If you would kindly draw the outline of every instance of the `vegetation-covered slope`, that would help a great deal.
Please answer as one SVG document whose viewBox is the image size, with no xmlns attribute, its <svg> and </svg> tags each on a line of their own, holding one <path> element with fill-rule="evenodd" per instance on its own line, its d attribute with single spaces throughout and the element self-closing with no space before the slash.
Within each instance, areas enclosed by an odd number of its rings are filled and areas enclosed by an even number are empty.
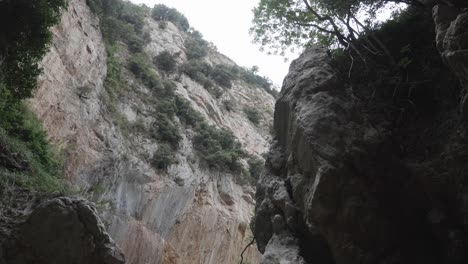
<svg viewBox="0 0 468 264">
<path fill-rule="evenodd" d="M 162 6 L 151 8 L 133 5 L 126 1 L 95 1 L 73 0 L 64 14 L 60 25 L 52 29 L 55 37 L 50 51 L 43 60 L 44 72 L 40 78 L 39 87 L 31 104 L 39 116 L 52 141 L 63 150 L 64 168 L 67 178 L 80 193 L 96 203 L 111 235 L 122 248 L 129 263 L 172 261 L 176 263 L 191 263 L 204 262 L 209 258 L 209 263 L 236 263 L 250 235 L 248 227 L 253 208 L 253 184 L 263 164 L 262 154 L 268 148 L 274 99 L 269 92 L 269 81 L 238 65 L 218 52 L 194 30 L 188 27 L 180 13 Z M 260 255 L 252 246 L 246 255 L 250 262 L 257 263 Z"/>
<path fill-rule="evenodd" d="M 0 191 L 7 187 L 18 185 L 35 190 L 51 192 L 52 191 L 63 190 L 63 184 L 59 178 L 60 172 L 59 162 L 52 150 L 41 124 L 24 103 L 24 99 L 30 98 L 37 84 L 37 78 L 41 71 L 38 64 L 47 51 L 51 38 L 49 28 L 59 21 L 61 11 L 66 5 L 65 1 L 1 1 L 0 6 L 0 155 Z"/>
</svg>

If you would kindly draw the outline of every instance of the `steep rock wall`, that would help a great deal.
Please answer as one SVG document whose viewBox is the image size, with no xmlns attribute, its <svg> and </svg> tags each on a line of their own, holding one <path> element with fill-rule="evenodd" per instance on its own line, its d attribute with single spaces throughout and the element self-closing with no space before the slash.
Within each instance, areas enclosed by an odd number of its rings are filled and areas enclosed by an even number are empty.
<svg viewBox="0 0 468 264">
<path fill-rule="evenodd" d="M 103 86 L 106 75 L 107 56 L 98 21 L 86 5 L 86 0 L 72 0 L 59 25 L 52 29 L 54 36 L 52 48 L 43 61 L 44 72 L 36 95 L 31 104 L 42 120 L 52 140 L 61 150 L 65 156 L 65 171 L 70 182 L 87 197 L 96 203 L 110 234 L 123 250 L 128 263 L 237 263 L 240 258 L 240 253 L 249 240 L 249 223 L 254 207 L 254 189 L 250 186 L 238 183 L 239 175 L 210 170 L 201 165 L 191 142 L 194 132 L 190 129 L 184 129 L 177 157 L 178 163 L 169 167 L 167 172 L 156 170 L 149 161 L 159 145 L 148 136 L 131 132 L 122 132 L 106 103 L 106 92 Z M 183 74 L 176 82 L 177 88 L 176 93 L 187 99 L 195 110 L 199 111 L 211 124 L 231 130 L 251 155 L 259 155 L 267 151 L 269 138 L 268 125 L 272 118 L 273 97 L 261 89 L 249 87 L 239 80 L 219 98 L 215 98 L 200 85 Z M 125 67 L 122 73 L 128 84 L 124 96 L 118 99 L 117 109 L 130 125 L 139 121 L 148 127 L 154 120 L 152 113 L 157 110 L 145 100 L 152 93 L 137 81 Z M 146 18 L 144 30 L 148 32 L 151 40 L 144 48 L 149 55 L 157 55 L 160 51 L 181 52 L 181 61 L 185 58 L 184 49 L 185 33 L 180 31 L 170 22 L 164 30 L 152 19 Z M 264 122 L 257 128 L 241 112 L 246 105 L 266 110 L 263 114 Z M 254 247 L 247 250 L 246 259 L 251 263 L 259 263 L 260 256 Z M 235 63 L 215 52 L 206 59 L 217 62 Z M 221 103 L 226 99 L 234 100 L 234 111 L 227 111 Z"/>
<path fill-rule="evenodd" d="M 310 48 L 292 63 L 275 110 L 274 125 L 277 137 L 270 150 L 266 165 L 266 173 L 261 178 L 257 187 L 256 229 L 255 233 L 259 249 L 264 255 L 262 263 L 412 263 L 465 263 L 468 258 L 467 220 L 466 161 L 467 155 L 465 109 L 465 90 L 445 76 L 451 69 L 460 79 L 462 86 L 466 86 L 466 14 L 462 9 L 437 5 L 434 10 L 438 48 L 447 64 L 444 73 L 425 85 L 424 92 L 411 97 L 414 110 L 398 112 L 394 117 L 387 112 L 399 102 L 388 100 L 380 105 L 354 96 L 358 87 L 352 88 L 341 76 L 324 49 Z"/>
</svg>

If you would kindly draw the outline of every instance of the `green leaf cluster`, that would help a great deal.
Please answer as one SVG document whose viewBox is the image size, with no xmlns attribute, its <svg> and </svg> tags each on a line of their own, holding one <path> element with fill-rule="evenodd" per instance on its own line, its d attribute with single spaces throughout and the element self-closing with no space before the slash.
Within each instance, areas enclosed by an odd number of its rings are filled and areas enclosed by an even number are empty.
<svg viewBox="0 0 468 264">
<path fill-rule="evenodd" d="M 65 0 L 8 0 L 0 1 L 0 68 L 3 81 L 8 90 L 12 100 L 19 100 L 30 97 L 37 84 L 37 78 L 41 72 L 38 65 L 40 61 L 47 51 L 52 36 L 49 28 L 55 24 L 60 18 L 60 11 L 67 5 Z"/>
<path fill-rule="evenodd" d="M 152 11 L 152 16 L 154 20 L 159 21 L 169 21 L 176 25 L 177 27 L 183 31 L 188 31 L 190 27 L 190 25 L 186 17 L 176 9 L 165 6 L 167 5 L 162 4 L 159 4 L 155 5 Z"/>
<path fill-rule="evenodd" d="M 11 185 L 24 187 L 32 190 L 44 192 L 65 191 L 65 186 L 60 177 L 60 163 L 47 139 L 46 134 L 36 116 L 24 105 L 23 100 L 30 97 L 37 85 L 37 78 L 41 72 L 39 62 L 48 50 L 48 46 L 52 38 L 49 28 L 59 21 L 61 10 L 66 7 L 66 0 L 5 0 L 0 2 L 0 192 Z"/>
</svg>

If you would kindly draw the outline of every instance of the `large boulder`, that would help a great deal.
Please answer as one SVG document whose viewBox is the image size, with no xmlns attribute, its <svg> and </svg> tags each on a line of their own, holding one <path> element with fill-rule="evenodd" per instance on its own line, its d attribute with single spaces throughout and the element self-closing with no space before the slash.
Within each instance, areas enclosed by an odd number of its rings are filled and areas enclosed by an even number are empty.
<svg viewBox="0 0 468 264">
<path fill-rule="evenodd" d="M 104 225 L 99 218 L 95 209 L 90 203 L 83 199 L 78 199 L 62 197 L 47 200 L 41 203 L 32 212 L 25 223 L 20 227 L 16 238 L 6 253 L 6 263 L 11 264 L 25 264 L 29 263 L 42 264 L 121 264 L 125 263 L 124 256 L 119 248 L 113 241 L 105 231 Z"/>
</svg>

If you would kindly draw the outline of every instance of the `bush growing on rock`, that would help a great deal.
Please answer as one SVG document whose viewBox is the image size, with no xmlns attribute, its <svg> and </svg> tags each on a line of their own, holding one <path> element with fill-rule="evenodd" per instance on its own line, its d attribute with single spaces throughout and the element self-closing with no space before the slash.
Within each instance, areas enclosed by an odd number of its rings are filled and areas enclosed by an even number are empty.
<svg viewBox="0 0 468 264">
<path fill-rule="evenodd" d="M 173 150 L 172 150 L 170 145 L 163 143 L 159 145 L 157 151 L 155 152 L 153 156 L 152 161 L 153 166 L 159 169 L 163 170 L 167 169 L 170 165 L 175 164 L 177 163 L 177 159 L 175 155 Z"/>
<path fill-rule="evenodd" d="M 204 62 L 197 60 L 192 60 L 182 65 L 181 70 L 181 72 L 185 73 L 188 76 L 195 81 L 196 81 L 201 84 L 203 84 L 208 77 L 206 76 L 210 76 L 213 71 L 213 68 L 208 64 Z"/>
<path fill-rule="evenodd" d="M 181 13 L 177 10 L 173 8 L 170 8 L 163 4 L 159 4 L 155 5 L 152 11 L 152 18 L 157 21 L 169 21 L 173 23 L 180 29 L 184 31 L 188 31 L 190 27 L 190 25 L 186 17 Z"/>
<path fill-rule="evenodd" d="M 163 51 L 153 58 L 153 63 L 161 70 L 167 73 L 172 73 L 175 71 L 177 64 L 177 60 L 178 54 L 172 54 L 168 51 Z"/>
<path fill-rule="evenodd" d="M 16 0 L 14 1 L 0 1 L 0 155 L 0 194 L 8 187 L 19 186 L 32 190 L 44 192 L 65 191 L 65 186 L 60 178 L 59 161 L 47 139 L 45 131 L 34 113 L 29 110 L 23 100 L 32 96 L 37 84 L 37 78 L 41 72 L 39 68 L 39 63 L 48 50 L 52 35 L 49 29 L 60 19 L 60 11 L 66 7 L 66 1 L 60 0 Z"/>
<path fill-rule="evenodd" d="M 175 101 L 176 109 L 176 113 L 183 124 L 194 127 L 204 121 L 202 116 L 192 108 L 189 102 L 185 99 L 178 96 L 176 96 Z"/>
<path fill-rule="evenodd" d="M 244 107 L 244 112 L 249 120 L 255 125 L 259 125 L 260 121 L 261 121 L 261 117 L 260 112 L 256 109 L 252 107 L 246 107 L 245 109 Z"/>
<path fill-rule="evenodd" d="M 232 81 L 234 78 L 234 76 L 231 69 L 227 66 L 223 65 L 216 65 L 210 75 L 211 79 L 213 80 L 219 85 L 226 88 L 231 88 L 232 86 Z"/>
<path fill-rule="evenodd" d="M 157 139 L 159 142 L 163 142 L 168 144 L 174 149 L 178 149 L 179 143 L 182 138 L 180 134 L 180 130 L 178 125 L 173 122 L 168 116 L 164 114 L 157 115 L 157 119 L 153 125 L 152 131 L 153 137 Z"/>
<path fill-rule="evenodd" d="M 259 178 L 263 170 L 264 165 L 264 161 L 256 157 L 252 156 L 247 160 L 247 162 L 249 166 L 249 172 L 252 178 L 253 178 L 256 180 Z"/>
<path fill-rule="evenodd" d="M 230 112 L 233 111 L 235 106 L 233 100 L 229 99 L 230 100 L 224 100 L 223 103 L 225 109 Z"/>
<path fill-rule="evenodd" d="M 188 59 L 191 60 L 199 60 L 207 56 L 209 49 L 209 43 L 203 39 L 203 37 L 201 33 L 195 30 L 191 33 L 191 37 L 187 40 L 185 42 L 186 54 Z"/>
<path fill-rule="evenodd" d="M 137 78 L 141 79 L 144 84 L 148 87 L 154 90 L 162 90 L 163 86 L 156 71 L 150 67 L 150 65 L 146 57 L 143 53 L 139 53 L 133 55 L 130 60 L 129 65 L 130 70 Z"/>
<path fill-rule="evenodd" d="M 207 164 L 210 168 L 214 168 L 220 170 L 239 171 L 242 167 L 239 160 L 247 155 L 242 148 L 240 142 L 237 141 L 232 132 L 226 129 L 219 129 L 204 123 L 196 128 L 197 133 L 193 141 L 195 149 L 201 154 L 200 156 Z"/>
</svg>

